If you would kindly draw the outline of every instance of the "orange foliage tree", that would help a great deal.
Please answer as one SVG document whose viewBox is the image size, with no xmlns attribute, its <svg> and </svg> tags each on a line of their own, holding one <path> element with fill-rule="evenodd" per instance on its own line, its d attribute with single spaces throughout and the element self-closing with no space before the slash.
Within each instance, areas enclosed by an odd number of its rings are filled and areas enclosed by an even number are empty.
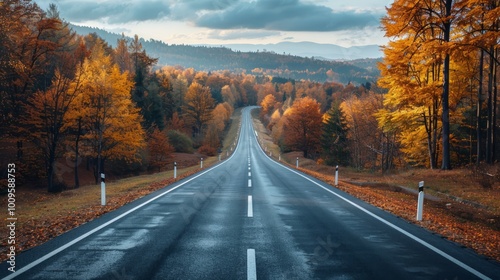
<svg viewBox="0 0 500 280">
<path fill-rule="evenodd" d="M 165 132 L 160 131 L 159 129 L 155 127 L 148 140 L 149 160 L 149 166 L 156 169 L 156 167 L 159 171 L 168 164 L 173 152 L 174 152 L 174 148 L 169 142 L 168 137 Z"/>
<path fill-rule="evenodd" d="M 320 139 L 322 131 L 322 116 L 319 103 L 310 97 L 303 97 L 305 98 L 298 99 L 294 102 L 292 107 L 287 110 L 284 114 L 286 118 L 284 133 L 285 137 L 285 142 L 288 146 L 302 151 L 304 157 L 308 157 L 310 153 L 318 151 L 320 143 Z"/>
<path fill-rule="evenodd" d="M 277 106 L 277 101 L 274 95 L 273 94 L 269 94 L 265 96 L 260 104 L 261 106 L 261 111 L 260 116 L 261 114 L 261 120 L 265 123 L 263 124 L 268 125 L 270 120 L 270 116 L 274 113 L 275 109 L 276 104 Z"/>
</svg>

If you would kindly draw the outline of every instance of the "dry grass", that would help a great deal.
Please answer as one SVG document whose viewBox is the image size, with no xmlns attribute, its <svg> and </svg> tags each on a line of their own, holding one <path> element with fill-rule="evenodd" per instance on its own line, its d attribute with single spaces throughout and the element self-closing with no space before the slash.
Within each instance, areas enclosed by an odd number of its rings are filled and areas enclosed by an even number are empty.
<svg viewBox="0 0 500 280">
<path fill-rule="evenodd" d="M 16 215 L 20 221 L 33 219 L 37 220 L 56 216 L 69 211 L 75 211 L 79 209 L 100 205 L 101 201 L 101 186 L 93 184 L 55 194 L 48 194 L 45 190 L 24 188 L 19 188 L 17 195 L 18 199 L 17 204 Z M 168 178 L 173 178 L 173 170 L 148 175 L 144 175 L 116 180 L 117 181 L 106 183 L 106 198 L 110 200 L 124 194 L 138 190 L 147 187 L 155 182 L 159 182 Z M 196 165 L 178 170 L 178 176 L 197 170 L 200 166 Z M 217 160 L 214 156 L 205 160 L 205 165 L 209 166 Z"/>
</svg>

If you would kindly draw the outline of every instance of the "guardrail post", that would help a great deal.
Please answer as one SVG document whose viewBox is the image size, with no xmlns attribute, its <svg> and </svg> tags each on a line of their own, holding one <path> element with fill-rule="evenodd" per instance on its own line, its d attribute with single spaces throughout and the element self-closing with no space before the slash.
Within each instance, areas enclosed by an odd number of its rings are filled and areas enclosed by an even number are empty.
<svg viewBox="0 0 500 280">
<path fill-rule="evenodd" d="M 104 206 L 106 205 L 106 197 L 105 180 L 105 174 L 103 173 L 101 173 L 101 205 Z"/>
<path fill-rule="evenodd" d="M 338 175 L 339 167 L 340 166 L 336 165 L 335 172 L 335 187 L 339 186 L 338 185 Z"/>
<path fill-rule="evenodd" d="M 416 216 L 417 221 L 421 221 L 422 220 L 423 212 L 424 193 L 424 181 L 420 181 L 422 182 L 419 182 L 419 191 L 418 195 L 417 214 L 417 218 Z"/>
</svg>

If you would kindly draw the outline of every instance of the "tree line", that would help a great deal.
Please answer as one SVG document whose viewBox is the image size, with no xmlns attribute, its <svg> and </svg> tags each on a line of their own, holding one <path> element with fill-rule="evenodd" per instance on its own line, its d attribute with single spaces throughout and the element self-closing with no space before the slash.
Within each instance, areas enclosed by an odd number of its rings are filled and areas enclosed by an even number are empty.
<svg viewBox="0 0 500 280">
<path fill-rule="evenodd" d="M 498 84 L 500 9 L 500 1 L 482 0 L 428 0 L 413 2 L 396 0 L 387 10 L 387 14 L 382 20 L 383 29 L 390 41 L 384 48 L 384 59 L 379 65 L 381 76 L 376 85 L 359 90 L 351 90 L 352 94 L 344 95 L 345 88 L 334 94 L 327 109 L 321 99 L 306 94 L 303 100 L 285 103 L 281 101 L 279 94 L 273 94 L 261 100 L 263 118 L 283 150 L 293 148 L 302 150 L 305 156 L 321 158 L 328 163 L 345 163 L 360 168 L 375 168 L 384 170 L 407 165 L 447 169 L 468 164 L 493 163 L 498 161 L 500 154 L 498 147 Z"/>
<path fill-rule="evenodd" d="M 88 168 L 93 168 L 95 181 L 104 167 L 127 174 L 164 168 L 173 152 L 198 152 L 209 155 L 217 153 L 226 127 L 235 108 L 255 104 L 261 105 L 261 118 L 283 151 L 301 150 L 305 156 L 334 165 L 340 164 L 363 168 L 386 170 L 411 165 L 447 169 L 468 164 L 495 163 L 498 159 L 498 44 L 499 12 L 498 1 L 438 1 L 428 0 L 411 3 L 396 1 L 389 7 L 382 23 L 390 42 L 384 49 L 385 57 L 379 65 L 382 75 L 378 82 L 338 84 L 335 71 L 325 71 L 332 81 L 323 83 L 292 79 L 284 73 L 271 73 L 255 67 L 253 74 L 235 73 L 228 70 L 207 72 L 176 66 L 158 66 L 158 59 L 147 53 L 139 37 L 118 39 L 114 47 L 95 34 L 79 36 L 60 17 L 56 6 L 52 5 L 46 12 L 30 1 L 5 0 L 0 5 L 0 123 L 2 166 L 13 160 L 23 167 L 23 177 L 35 179 L 43 178 L 49 192 L 59 191 L 62 187 L 60 173 L 70 170 L 75 174 L 74 187 L 79 187 L 78 166 L 85 162 Z"/>
<path fill-rule="evenodd" d="M 2 2 L 0 8 L 0 124 L 2 161 L 15 162 L 22 172 L 22 177 L 47 187 L 49 192 L 57 192 L 64 188 L 61 173 L 74 172 L 74 188 L 79 186 L 78 167 L 86 162 L 87 168 L 92 168 L 96 182 L 104 170 L 129 174 L 150 170 L 161 170 L 169 161 L 172 152 L 192 152 L 196 149 L 204 155 L 215 155 L 221 147 L 221 139 L 235 107 L 256 103 L 256 85 L 265 78 L 242 74 L 236 75 L 226 71 L 208 73 L 180 67 L 156 67 L 157 59 L 146 53 L 138 36 L 132 39 L 120 38 L 114 48 L 97 35 L 78 36 L 59 16 L 59 11 L 54 4 L 45 12 L 31 1 L 9 0 Z"/>
<path fill-rule="evenodd" d="M 168 44 L 158 40 L 151 39 L 147 40 L 141 39 L 144 49 L 153 56 L 157 58 L 160 65 L 182 65 L 187 68 L 192 67 L 198 70 L 207 71 L 227 70 L 237 73 L 253 73 L 257 75 L 261 74 L 284 77 L 299 80 L 303 79 L 321 82 L 332 81 L 343 83 L 353 82 L 360 83 L 376 80 L 380 73 L 376 66 L 377 59 L 365 59 L 353 61 L 332 61 L 285 54 L 280 54 L 263 50 L 255 52 L 247 52 L 235 51 L 225 47 L 214 47 Z M 109 42 L 114 42 L 119 35 L 95 28 L 73 26 L 81 34 L 96 33 Z"/>
</svg>

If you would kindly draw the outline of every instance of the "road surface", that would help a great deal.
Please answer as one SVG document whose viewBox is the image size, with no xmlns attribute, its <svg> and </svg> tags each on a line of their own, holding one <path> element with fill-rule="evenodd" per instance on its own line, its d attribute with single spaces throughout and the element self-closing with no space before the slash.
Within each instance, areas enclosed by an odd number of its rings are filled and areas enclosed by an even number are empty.
<svg viewBox="0 0 500 280">
<path fill-rule="evenodd" d="M 0 277 L 22 279 L 423 279 L 500 279 L 500 266 L 466 249 L 346 194 L 310 177 L 283 166 L 267 157 L 258 145 L 250 118 L 250 107 L 242 110 L 242 125 L 236 150 L 230 158 L 216 166 L 120 208 L 31 250 L 18 255 L 16 259 L 16 273 L 9 272 L 6 262 L 1 265 Z"/>
</svg>

